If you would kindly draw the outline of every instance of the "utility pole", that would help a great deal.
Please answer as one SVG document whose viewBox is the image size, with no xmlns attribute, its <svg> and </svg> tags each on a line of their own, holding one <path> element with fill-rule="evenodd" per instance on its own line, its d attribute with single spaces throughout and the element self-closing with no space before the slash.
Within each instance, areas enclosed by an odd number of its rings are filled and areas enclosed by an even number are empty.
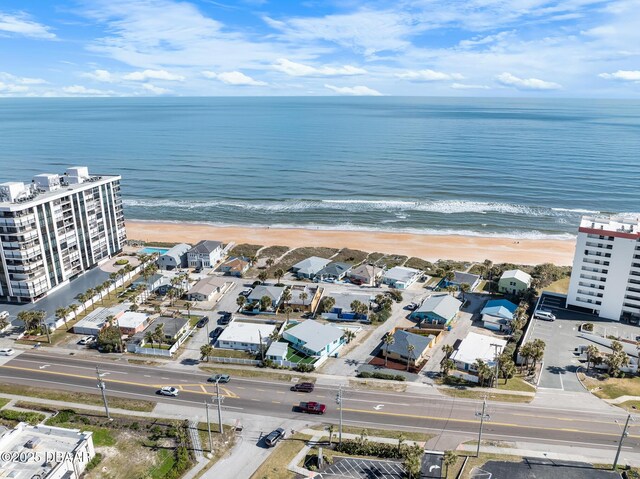
<svg viewBox="0 0 640 479">
<path fill-rule="evenodd" d="M 220 396 L 219 387 L 219 381 L 220 379 L 218 378 L 215 383 L 216 387 L 216 394 L 217 410 L 218 414 L 219 432 L 221 434 L 223 434 L 223 428 L 221 414 L 221 403 L 223 398 Z"/>
<path fill-rule="evenodd" d="M 628 436 L 628 432 L 627 432 L 629 424 L 632 418 L 633 417 L 629 414 L 627 417 L 619 442 L 613 465 L 613 470 L 617 469 L 617 465 L 622 446 L 624 439 L 624 438 Z"/>
<path fill-rule="evenodd" d="M 501 345 L 492 343 L 491 346 L 495 348 L 494 361 L 495 365 L 494 382 L 493 387 L 497 387 L 498 383 L 499 369 L 499 355 L 498 351 Z"/>
<path fill-rule="evenodd" d="M 105 383 L 102 378 L 98 365 L 96 365 L 96 369 L 97 379 L 98 383 L 97 386 L 101 391 L 102 397 L 104 404 L 106 415 L 109 420 L 111 420 L 106 393 L 106 387 Z"/>
<path fill-rule="evenodd" d="M 339 408 L 339 444 L 343 443 L 342 442 L 343 419 L 343 391 L 342 386 L 340 386 L 336 397 L 336 403 L 338 404 Z"/>
<path fill-rule="evenodd" d="M 209 404 L 207 400 L 205 400 L 206 416 L 207 426 L 208 430 L 209 448 L 211 454 L 213 454 L 212 439 L 210 422 L 209 415 Z"/>
<path fill-rule="evenodd" d="M 482 438 L 482 433 L 484 421 L 485 418 L 488 419 L 491 417 L 489 415 L 485 414 L 486 408 L 486 395 L 483 399 L 482 408 L 482 412 L 480 413 L 476 413 L 476 416 L 480 415 L 480 424 L 478 440 L 476 455 L 476 457 L 479 457 L 481 440 Z"/>
</svg>

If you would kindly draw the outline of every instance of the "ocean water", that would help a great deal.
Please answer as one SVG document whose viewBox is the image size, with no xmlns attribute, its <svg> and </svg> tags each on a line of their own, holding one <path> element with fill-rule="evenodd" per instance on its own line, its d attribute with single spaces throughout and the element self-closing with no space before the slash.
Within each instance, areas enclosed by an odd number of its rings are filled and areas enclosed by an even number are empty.
<svg viewBox="0 0 640 479">
<path fill-rule="evenodd" d="M 640 211 L 640 101 L 600 100 L 471 99 L 390 97 L 374 98 L 331 98 L 250 98 L 0 99 L 0 181 L 29 180 L 34 173 L 63 171 L 68 165 L 86 165 L 97 174 L 121 174 L 126 217 L 133 219 L 206 222 L 215 224 L 403 231 L 531 238 L 566 238 L 574 234 L 581 215 L 600 212 L 636 214 Z"/>
</svg>

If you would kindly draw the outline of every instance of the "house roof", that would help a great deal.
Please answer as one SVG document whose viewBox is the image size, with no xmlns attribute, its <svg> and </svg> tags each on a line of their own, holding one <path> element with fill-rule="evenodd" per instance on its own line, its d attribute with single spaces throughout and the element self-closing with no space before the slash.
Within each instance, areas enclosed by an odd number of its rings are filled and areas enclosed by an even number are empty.
<svg viewBox="0 0 640 479">
<path fill-rule="evenodd" d="M 291 295 L 291 299 L 289 300 L 289 304 L 298 305 L 309 305 L 317 292 L 317 288 L 312 289 L 305 285 L 293 285 L 290 289 Z M 307 298 L 303 301 L 300 296 L 303 292 L 307 294 Z"/>
<path fill-rule="evenodd" d="M 250 294 L 247 299 L 250 301 L 260 301 L 262 297 L 267 296 L 273 300 L 271 301 L 278 301 L 282 295 L 285 287 L 259 285 L 254 288 Z"/>
<path fill-rule="evenodd" d="M 417 312 L 432 312 L 444 318 L 449 319 L 453 318 L 457 313 L 462 305 L 462 302 L 447 293 L 443 295 L 432 295 L 424 301 L 416 311 Z"/>
<path fill-rule="evenodd" d="M 77 328 L 81 328 L 94 327 L 100 329 L 104 326 L 108 316 L 113 316 L 116 318 L 129 308 L 130 304 L 126 304 L 122 303 L 109 308 L 99 307 L 92 311 L 74 325 Z"/>
<path fill-rule="evenodd" d="M 329 295 L 335 299 L 335 303 L 334 308 L 340 308 L 344 312 L 351 311 L 351 303 L 356 300 L 362 302 L 365 306 L 369 306 L 370 302 L 372 298 L 370 294 L 358 293 L 342 292 L 344 293 L 333 293 Z"/>
<path fill-rule="evenodd" d="M 161 274 L 154 274 L 147 280 L 146 280 L 142 277 L 141 277 L 132 283 L 135 285 L 154 285 L 159 282 L 166 282 L 167 284 L 170 282 L 169 278 L 168 278 Z"/>
<path fill-rule="evenodd" d="M 187 295 L 198 294 L 208 296 L 212 294 L 220 288 L 224 287 L 227 282 L 224 278 L 220 277 L 213 276 L 209 276 L 200 280 L 188 291 Z"/>
<path fill-rule="evenodd" d="M 184 318 L 163 317 L 159 317 L 151 323 L 149 327 L 155 329 L 159 325 L 163 325 L 165 335 L 173 337 L 190 321 Z"/>
<path fill-rule="evenodd" d="M 394 340 L 393 344 L 389 345 L 388 352 L 393 353 L 408 357 L 408 348 L 409 344 L 414 345 L 413 358 L 418 358 L 435 338 L 433 335 L 423 336 L 398 329 L 393 333 Z M 386 344 L 384 348 L 386 351 Z"/>
<path fill-rule="evenodd" d="M 526 284 L 530 284 L 532 278 L 529 274 L 523 271 L 518 269 L 508 270 L 503 273 L 500 279 L 515 279 L 520 281 Z"/>
<path fill-rule="evenodd" d="M 379 276 L 383 270 L 380 268 L 376 268 L 372 265 L 368 264 L 362 264 L 353 268 L 349 273 L 351 276 L 355 276 L 365 278 L 369 281 L 375 276 Z"/>
<path fill-rule="evenodd" d="M 497 316 L 509 320 L 513 319 L 513 314 L 517 308 L 517 306 L 511 302 L 502 298 L 497 300 L 492 300 L 488 301 L 483 309 L 482 308 L 481 314 L 488 314 L 493 316 Z"/>
<path fill-rule="evenodd" d="M 267 356 L 273 356 L 284 357 L 286 358 L 288 350 L 288 343 L 282 342 L 272 342 L 266 353 Z"/>
<path fill-rule="evenodd" d="M 303 260 L 296 264 L 292 266 L 293 271 L 308 275 L 311 274 L 315 274 L 331 262 L 331 260 L 319 257 L 313 256 Z"/>
<path fill-rule="evenodd" d="M 240 258 L 233 258 L 225 262 L 222 266 L 231 268 L 235 270 L 241 270 L 245 268 L 245 267 L 249 265 L 249 262 L 244 260 Z"/>
<path fill-rule="evenodd" d="M 142 324 L 148 319 L 148 315 L 144 313 L 134 312 L 130 311 L 126 311 L 121 315 L 117 318 L 117 325 L 122 328 L 132 329 L 136 328 Z"/>
<path fill-rule="evenodd" d="M 188 252 L 191 248 L 191 245 L 184 243 L 179 243 L 171 248 L 160 256 L 170 256 L 178 260 L 179 260 L 181 256 Z"/>
<path fill-rule="evenodd" d="M 314 320 L 307 320 L 300 323 L 286 331 L 287 334 L 297 338 L 302 341 L 305 348 L 315 352 L 322 350 L 328 345 L 339 339 L 343 336 L 344 331 L 332 325 L 320 323 Z"/>
<path fill-rule="evenodd" d="M 217 249 L 222 246 L 221 242 L 209 240 L 202 240 L 194 246 L 188 251 L 189 253 L 204 254 L 209 254 Z"/>
<path fill-rule="evenodd" d="M 274 325 L 253 323 L 233 321 L 225 328 L 217 341 L 237 342 L 251 344 L 260 344 L 260 337 L 262 339 L 263 344 L 267 344 L 269 337 L 277 327 Z"/>
<path fill-rule="evenodd" d="M 398 282 L 402 282 L 405 283 L 410 281 L 416 275 L 420 274 L 419 270 L 411 268 L 397 266 L 390 269 L 384 274 L 384 278 L 387 279 Z"/>
<path fill-rule="evenodd" d="M 467 336 L 463 339 L 458 348 L 451 354 L 451 359 L 468 364 L 474 364 L 478 358 L 493 365 L 496 354 L 496 348 L 491 345 L 498 344 L 497 354 L 499 355 L 507 344 L 506 340 L 496 338 L 492 336 L 469 332 Z"/>
<path fill-rule="evenodd" d="M 472 286 L 480 279 L 479 275 L 472 274 L 463 272 L 455 271 L 454 274 L 454 278 L 452 282 L 457 284 L 461 284 L 466 283 Z"/>
<path fill-rule="evenodd" d="M 346 263 L 336 262 L 332 262 L 323 267 L 319 272 L 318 270 L 317 275 L 339 276 L 344 274 L 351 269 L 351 265 Z"/>
<path fill-rule="evenodd" d="M 505 318 L 485 313 L 486 314 L 482 314 L 481 318 L 483 322 L 487 322 L 497 324 L 503 325 L 507 325 L 509 324 L 509 320 Z"/>
</svg>

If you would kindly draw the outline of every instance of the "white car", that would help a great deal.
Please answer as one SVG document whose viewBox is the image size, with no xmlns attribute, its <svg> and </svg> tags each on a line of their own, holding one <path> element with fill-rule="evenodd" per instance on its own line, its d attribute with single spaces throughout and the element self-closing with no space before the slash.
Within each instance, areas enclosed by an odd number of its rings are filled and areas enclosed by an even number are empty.
<svg viewBox="0 0 640 479">
<path fill-rule="evenodd" d="M 179 393 L 178 389 L 174 387 L 162 387 L 158 392 L 158 394 L 166 396 L 177 397 Z"/>
<path fill-rule="evenodd" d="M 83 345 L 87 345 L 95 341 L 95 337 L 93 336 L 86 336 L 82 338 L 81 338 L 78 344 Z"/>
<path fill-rule="evenodd" d="M 540 310 L 539 310 L 534 313 L 534 316 L 538 318 L 539 319 L 547 321 L 555 321 L 556 317 L 554 314 L 548 311 Z"/>
<path fill-rule="evenodd" d="M 3 348 L 5 349 L 0 349 L 0 355 L 5 356 L 10 356 L 14 354 L 14 350 L 11 348 Z"/>
</svg>

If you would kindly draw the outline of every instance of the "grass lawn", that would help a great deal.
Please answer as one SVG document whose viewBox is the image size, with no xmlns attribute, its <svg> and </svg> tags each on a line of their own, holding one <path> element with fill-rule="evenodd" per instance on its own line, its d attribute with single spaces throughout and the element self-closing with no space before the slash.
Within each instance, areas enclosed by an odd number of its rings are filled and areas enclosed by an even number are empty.
<svg viewBox="0 0 640 479">
<path fill-rule="evenodd" d="M 285 272 L 295 264 L 309 257 L 314 256 L 325 258 L 329 258 L 337 253 L 339 250 L 335 248 L 315 247 L 301 247 L 293 250 L 286 254 L 279 263 L 277 263 L 267 270 L 271 276 L 276 269 L 283 269 Z"/>
<path fill-rule="evenodd" d="M 288 346 L 287 359 L 288 361 L 305 364 L 311 364 L 315 363 L 315 358 L 306 356 L 292 348 L 291 346 Z"/>
<path fill-rule="evenodd" d="M 505 385 L 503 379 L 498 380 L 498 389 L 512 391 L 535 392 L 535 387 L 521 378 L 516 376 L 508 380 Z"/>
<path fill-rule="evenodd" d="M 509 394 L 495 393 L 490 393 L 468 389 L 439 388 L 439 391 L 448 396 L 460 398 L 475 399 L 481 400 L 486 397 L 488 401 L 521 403 L 528 403 L 533 400 L 534 396 L 525 396 Z"/>
<path fill-rule="evenodd" d="M 365 430 L 368 437 L 377 437 L 397 439 L 402 435 L 406 441 L 412 441 L 425 442 L 435 436 L 434 434 L 422 433 L 413 431 L 411 432 L 394 430 L 367 428 L 343 425 L 343 433 L 360 435 Z M 312 429 L 326 432 L 328 425 L 317 425 L 312 427 Z M 335 442 L 338 435 L 338 425 L 334 425 L 334 432 L 333 439 Z M 328 432 L 327 432 L 326 438 L 328 441 Z"/>
<path fill-rule="evenodd" d="M 634 400 L 630 400 L 632 401 L 626 401 L 622 403 L 617 404 L 616 406 L 620 407 L 630 412 L 636 412 L 640 411 L 640 401 Z"/>
<path fill-rule="evenodd" d="M 261 258 L 277 258 L 281 256 L 291 249 L 287 246 L 283 246 L 275 245 L 264 248 L 259 255 Z"/>
<path fill-rule="evenodd" d="M 408 257 L 403 255 L 385 255 L 377 261 L 377 266 L 384 266 L 388 269 L 398 266 L 403 265 L 407 261 Z"/>
<path fill-rule="evenodd" d="M 428 272 L 431 272 L 433 268 L 433 264 L 431 262 L 415 257 L 411 257 L 406 261 L 404 266 L 407 267 L 416 269 Z"/>
<path fill-rule="evenodd" d="M 12 399 L 4 398 L 0 398 L 0 409 L 1 409 L 8 404 L 11 400 Z"/>
<path fill-rule="evenodd" d="M 251 479 L 292 479 L 297 476 L 286 468 L 295 456 L 304 446 L 306 441 L 312 438 L 311 436 L 298 433 L 287 438 L 279 443 L 266 461 L 261 464 L 251 477 Z"/>
<path fill-rule="evenodd" d="M 214 352 L 213 352 L 212 356 L 219 357 L 231 358 L 250 359 L 256 359 L 256 355 L 254 352 L 253 354 L 238 350 L 214 348 Z"/>
<path fill-rule="evenodd" d="M 356 265 L 361 263 L 368 257 L 368 253 L 363 251 L 346 248 L 344 248 L 331 258 L 332 261 L 337 262 L 344 262 L 349 264 Z"/>
<path fill-rule="evenodd" d="M 542 291 L 547 291 L 555 293 L 566 294 L 568 293 L 568 290 L 570 281 L 570 277 L 566 277 L 551 283 L 548 287 L 542 288 Z"/>
<path fill-rule="evenodd" d="M 257 245 L 244 243 L 234 246 L 230 254 L 234 256 L 239 256 L 248 258 L 255 255 L 263 246 L 261 245 Z"/>
<path fill-rule="evenodd" d="M 251 369 L 229 368 L 222 365 L 202 366 L 199 368 L 207 373 L 216 374 L 229 374 L 229 376 L 266 378 L 278 381 L 291 382 L 292 378 L 298 378 L 298 382 L 315 382 L 315 378 L 307 377 L 295 374 L 279 373 L 257 368 Z"/>
<path fill-rule="evenodd" d="M 72 403 L 77 403 L 101 406 L 103 405 L 102 397 L 98 394 L 94 394 L 78 392 L 73 392 L 11 384 L 4 384 L 0 383 L 0 393 L 11 394 Z M 155 408 L 156 402 L 134 399 L 129 399 L 111 396 L 109 399 L 109 405 L 114 408 L 125 409 L 136 411 L 150 412 Z"/>
<path fill-rule="evenodd" d="M 640 377 L 626 378 L 612 378 L 601 380 L 588 377 L 583 380 L 588 389 L 600 388 L 597 390 L 591 392 L 597 396 L 604 399 L 614 399 L 618 397 L 626 395 L 635 396 L 640 396 Z"/>
</svg>

